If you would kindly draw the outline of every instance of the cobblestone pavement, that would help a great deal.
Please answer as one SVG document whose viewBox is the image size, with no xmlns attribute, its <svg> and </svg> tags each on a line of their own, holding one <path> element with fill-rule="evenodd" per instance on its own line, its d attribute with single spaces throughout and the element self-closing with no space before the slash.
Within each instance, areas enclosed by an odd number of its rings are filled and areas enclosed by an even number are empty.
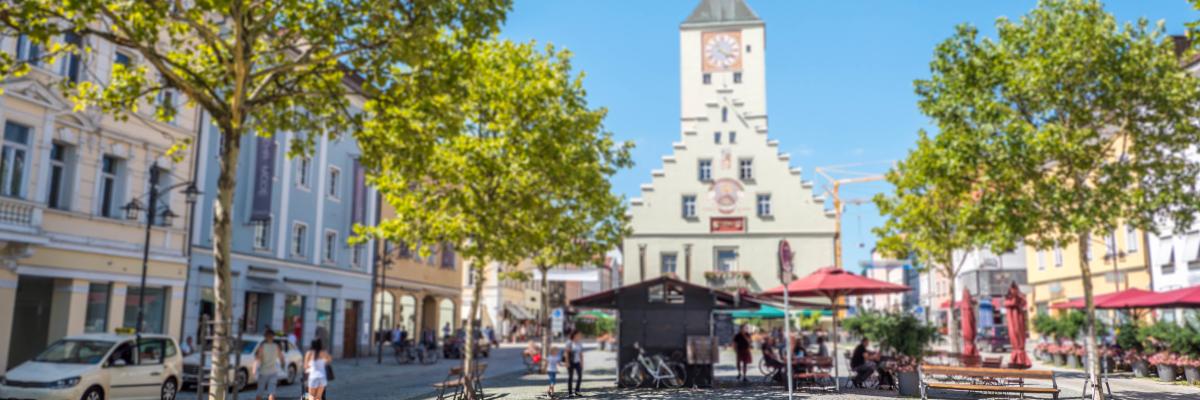
<svg viewBox="0 0 1200 400">
<path fill-rule="evenodd" d="M 583 399 L 787 399 L 785 387 L 766 382 L 755 367 L 749 373 L 751 381 L 747 383 L 735 382 L 736 371 L 731 363 L 718 364 L 716 372 L 717 388 L 664 390 L 648 389 L 618 389 L 615 384 L 616 364 L 614 352 L 599 350 L 589 344 L 585 357 L 585 372 L 582 384 Z M 337 379 L 330 386 L 328 400 L 436 399 L 432 384 L 443 380 L 449 368 L 459 364 L 460 360 L 443 360 L 435 365 L 398 365 L 388 357 L 379 365 L 373 357 L 335 361 Z M 545 374 L 526 374 L 520 357 L 521 345 L 506 345 L 494 350 L 488 361 L 489 367 L 483 383 L 488 399 L 551 399 L 546 393 L 547 381 Z M 1119 375 L 1110 381 L 1113 392 L 1119 400 L 1200 400 L 1200 388 L 1165 384 L 1151 380 Z M 849 389 L 839 393 L 797 391 L 795 398 L 821 400 L 864 399 L 868 400 L 899 398 L 894 391 Z M 1063 390 L 1060 399 L 1079 398 L 1085 375 L 1079 370 L 1035 365 L 1035 368 L 1056 370 L 1058 387 Z M 299 399 L 299 385 L 280 387 L 281 400 Z M 558 391 L 560 399 L 566 388 L 566 368 L 560 368 Z M 239 399 L 253 399 L 253 389 L 239 393 Z M 184 392 L 178 397 L 182 400 L 195 399 L 195 392 Z M 733 360 L 732 352 L 724 351 L 721 360 Z M 974 399 L 968 396 L 948 397 L 938 394 L 935 398 Z"/>
</svg>

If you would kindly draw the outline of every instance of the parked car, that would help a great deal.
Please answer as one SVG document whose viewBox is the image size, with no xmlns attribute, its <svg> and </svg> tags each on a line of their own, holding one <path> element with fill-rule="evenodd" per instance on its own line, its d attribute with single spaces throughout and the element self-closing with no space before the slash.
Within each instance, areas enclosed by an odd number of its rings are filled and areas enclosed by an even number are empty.
<svg viewBox="0 0 1200 400">
<path fill-rule="evenodd" d="M 257 377 L 254 370 L 254 355 L 264 339 L 261 335 L 244 335 L 240 346 L 234 347 L 242 349 L 240 363 L 230 370 L 229 380 L 232 384 L 230 390 L 237 390 L 257 383 Z M 206 388 L 211 367 L 211 344 L 207 344 L 203 359 L 200 352 L 194 353 L 183 359 L 183 383 L 188 386 L 197 385 Z M 281 366 L 282 370 L 285 374 L 281 376 L 280 381 L 286 385 L 292 384 L 299 379 L 303 362 L 303 355 L 296 346 L 284 339 L 276 338 L 275 341 L 284 352 L 285 365 Z M 229 362 L 232 367 L 237 360 L 236 353 L 230 353 Z"/>
<path fill-rule="evenodd" d="M 72 335 L 53 343 L 32 360 L 25 362 L 10 370 L 0 380 L 0 399 L 79 400 L 132 399 L 148 399 L 175 400 L 181 379 L 183 360 L 174 339 L 165 335 L 144 334 L 139 337 L 131 334 L 101 334 Z"/>
</svg>

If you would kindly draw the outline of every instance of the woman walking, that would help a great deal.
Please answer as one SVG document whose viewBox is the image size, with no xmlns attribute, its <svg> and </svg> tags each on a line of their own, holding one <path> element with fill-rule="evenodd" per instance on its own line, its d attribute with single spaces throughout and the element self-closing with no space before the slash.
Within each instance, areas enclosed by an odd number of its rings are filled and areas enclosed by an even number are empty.
<svg viewBox="0 0 1200 400">
<path fill-rule="evenodd" d="M 332 358 L 330 354 L 324 351 L 321 340 L 318 339 L 311 342 L 309 351 L 305 355 L 304 365 L 306 366 L 308 397 L 311 400 L 319 400 L 324 398 L 324 393 L 328 382 L 326 374 L 326 367 L 332 362 Z"/>
</svg>

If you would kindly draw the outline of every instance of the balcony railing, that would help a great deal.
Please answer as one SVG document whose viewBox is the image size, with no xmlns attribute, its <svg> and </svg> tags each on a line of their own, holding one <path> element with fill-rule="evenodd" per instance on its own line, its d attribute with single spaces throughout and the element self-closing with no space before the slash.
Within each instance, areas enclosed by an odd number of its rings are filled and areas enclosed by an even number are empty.
<svg viewBox="0 0 1200 400">
<path fill-rule="evenodd" d="M 0 230 L 36 235 L 41 233 L 43 206 L 39 204 L 15 198 L 0 197 Z"/>
</svg>

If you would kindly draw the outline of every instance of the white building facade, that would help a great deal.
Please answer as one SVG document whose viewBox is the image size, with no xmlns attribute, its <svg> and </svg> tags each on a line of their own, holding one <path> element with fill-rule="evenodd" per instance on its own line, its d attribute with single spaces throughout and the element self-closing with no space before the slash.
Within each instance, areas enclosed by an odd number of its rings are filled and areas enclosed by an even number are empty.
<svg viewBox="0 0 1200 400">
<path fill-rule="evenodd" d="M 795 254 L 795 272 L 798 277 L 834 263 L 834 218 L 825 209 L 822 198 L 814 196 L 811 183 L 803 181 L 801 170 L 791 166 L 789 155 L 780 153 L 778 142 L 768 138 L 765 67 L 765 23 L 741 0 L 703 0 L 680 27 L 681 141 L 673 143 L 673 153 L 662 158 L 662 168 L 652 172 L 651 183 L 641 186 L 641 196 L 631 200 L 630 209 L 632 234 L 623 243 L 623 284 L 630 284 L 668 274 L 693 283 L 726 289 L 745 288 L 753 293 L 779 285 L 777 251 L 780 240 L 786 238 Z"/>
</svg>

